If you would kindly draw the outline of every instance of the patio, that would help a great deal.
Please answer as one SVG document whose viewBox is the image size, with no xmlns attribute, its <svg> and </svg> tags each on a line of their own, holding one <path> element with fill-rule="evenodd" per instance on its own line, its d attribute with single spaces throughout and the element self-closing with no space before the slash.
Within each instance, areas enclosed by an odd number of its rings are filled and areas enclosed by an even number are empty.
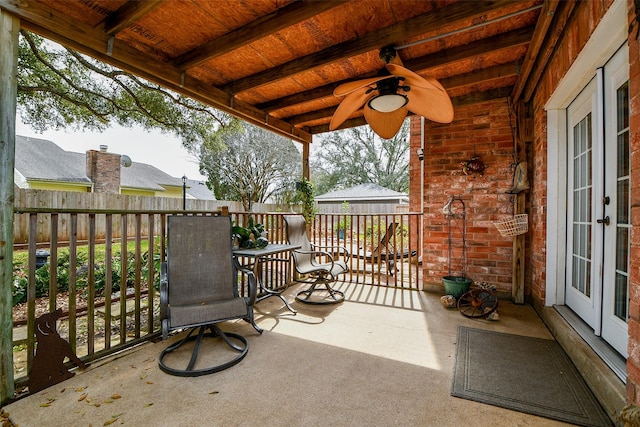
<svg viewBox="0 0 640 427">
<path fill-rule="evenodd" d="M 524 425 L 551 426 L 567 424 L 450 396 L 456 344 L 456 330 L 459 325 L 551 339 L 550 332 L 532 307 L 500 300 L 498 321 L 465 318 L 456 309 L 445 309 L 440 302 L 440 294 L 420 291 L 339 282 L 337 286 L 347 296 L 344 303 L 331 306 L 312 306 L 294 302 L 294 295 L 304 285 L 294 284 L 284 294 L 300 312 L 294 317 L 277 298 L 269 298 L 255 306 L 257 322 L 265 331 L 261 337 L 245 322 L 222 325 L 224 330 L 235 330 L 246 336 L 250 345 L 249 354 L 239 365 L 215 374 L 194 378 L 173 377 L 160 372 L 156 358 L 167 342 L 147 343 L 106 359 L 96 360 L 86 371 L 63 383 L 17 401 L 4 408 L 16 425 L 76 426 L 120 424 L 131 425 L 405 425 L 480 425 L 503 426 Z"/>
</svg>

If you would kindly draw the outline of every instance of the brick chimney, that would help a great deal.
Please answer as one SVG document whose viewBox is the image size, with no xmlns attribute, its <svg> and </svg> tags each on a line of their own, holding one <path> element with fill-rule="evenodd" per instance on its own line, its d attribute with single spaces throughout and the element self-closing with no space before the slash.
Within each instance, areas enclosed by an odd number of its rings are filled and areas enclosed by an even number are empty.
<svg viewBox="0 0 640 427">
<path fill-rule="evenodd" d="M 93 193 L 107 193 L 120 194 L 120 182 L 121 174 L 120 163 L 121 155 L 107 152 L 108 147 L 105 145 L 100 145 L 100 151 L 88 150 L 86 153 L 86 171 L 87 175 L 94 185 Z"/>
</svg>

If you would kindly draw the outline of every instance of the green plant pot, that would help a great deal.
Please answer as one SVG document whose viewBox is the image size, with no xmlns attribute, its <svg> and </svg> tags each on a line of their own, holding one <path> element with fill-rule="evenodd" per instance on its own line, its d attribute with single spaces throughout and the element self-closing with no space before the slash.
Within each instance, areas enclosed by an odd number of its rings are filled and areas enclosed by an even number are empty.
<svg viewBox="0 0 640 427">
<path fill-rule="evenodd" d="M 444 276 L 442 280 L 445 290 L 445 295 L 451 295 L 458 299 L 465 293 L 468 291 L 473 281 L 469 278 L 458 276 Z"/>
</svg>

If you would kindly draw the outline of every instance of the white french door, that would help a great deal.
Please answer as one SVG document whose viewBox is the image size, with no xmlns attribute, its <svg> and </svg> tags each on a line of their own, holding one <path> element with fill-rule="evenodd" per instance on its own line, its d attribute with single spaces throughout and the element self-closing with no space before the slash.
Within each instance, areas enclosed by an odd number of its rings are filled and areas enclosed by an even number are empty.
<svg viewBox="0 0 640 427">
<path fill-rule="evenodd" d="M 567 109 L 567 172 L 567 247 L 565 300 L 567 305 L 593 329 L 595 335 L 600 336 L 626 358 L 628 337 L 627 327 L 628 307 L 629 251 L 630 233 L 629 146 L 628 49 L 624 46 L 596 75 Z"/>
<path fill-rule="evenodd" d="M 598 277 L 602 267 L 602 247 L 595 220 L 600 216 L 598 199 L 598 195 L 602 190 L 598 188 L 597 171 L 602 170 L 601 157 L 602 149 L 598 131 L 599 127 L 597 80 L 594 78 L 568 108 L 568 127 L 567 186 L 568 190 L 567 205 L 567 233 L 566 304 L 599 334 L 599 305 L 601 298 Z"/>
</svg>

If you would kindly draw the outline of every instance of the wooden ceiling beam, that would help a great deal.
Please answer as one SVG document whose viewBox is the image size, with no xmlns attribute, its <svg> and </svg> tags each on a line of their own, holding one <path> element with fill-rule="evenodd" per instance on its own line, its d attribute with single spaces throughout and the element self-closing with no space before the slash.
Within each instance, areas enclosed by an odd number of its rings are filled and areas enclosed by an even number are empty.
<svg viewBox="0 0 640 427">
<path fill-rule="evenodd" d="M 357 118 L 349 119 L 344 122 L 337 128 L 334 130 L 342 130 L 360 126 L 367 125 L 367 123 L 364 117 L 359 117 Z M 325 124 L 309 127 L 305 128 L 309 133 L 313 135 L 330 132 L 329 127 L 329 123 Z"/>
<path fill-rule="evenodd" d="M 545 38 L 554 16 L 560 0 L 549 0 L 544 2 L 540 13 L 540 17 L 537 21 L 531 40 L 530 44 L 522 64 L 520 77 L 517 82 L 514 88 L 514 92 L 512 96 L 514 103 L 517 103 L 519 99 L 525 84 L 528 79 L 536 60 L 543 42 Z"/>
<path fill-rule="evenodd" d="M 460 87 L 472 85 L 512 76 L 518 76 L 518 69 L 516 61 L 504 64 L 497 65 L 490 67 L 476 70 L 466 73 L 446 78 L 440 80 L 440 83 L 448 90 Z"/>
<path fill-rule="evenodd" d="M 171 65 L 184 70 L 198 66 L 214 58 L 232 51 L 259 39 L 263 38 L 278 31 L 302 22 L 344 3 L 349 0 L 334 0 L 330 1 L 297 1 L 226 34 L 210 41 L 172 60 Z"/>
<path fill-rule="evenodd" d="M 530 26 L 521 28 L 483 39 L 477 42 L 471 43 L 440 51 L 414 59 L 405 61 L 405 67 L 414 70 L 426 70 L 475 57 L 479 57 L 494 52 L 519 46 L 529 44 L 534 27 Z"/>
<path fill-rule="evenodd" d="M 477 92 L 452 98 L 452 103 L 454 108 L 460 106 L 474 104 L 491 100 L 510 97 L 514 86 L 506 86 L 488 90 L 487 91 Z"/>
<path fill-rule="evenodd" d="M 285 120 L 295 126 L 301 124 L 311 122 L 317 120 L 330 119 L 336 111 L 336 107 L 330 107 L 322 109 L 312 111 L 305 113 L 288 117 Z"/>
<path fill-rule="evenodd" d="M 287 96 L 260 104 L 257 105 L 257 107 L 267 112 L 270 112 L 296 105 L 307 103 L 311 100 L 316 100 L 332 96 L 335 88 L 340 84 L 352 80 L 343 80 L 345 81 L 333 83 Z"/>
<path fill-rule="evenodd" d="M 557 47 L 559 41 L 565 37 L 565 32 L 568 24 L 576 8 L 576 2 L 569 2 L 561 1 L 553 16 L 553 22 L 550 24 L 552 29 L 562 29 L 562 31 L 553 31 L 547 34 L 538 51 L 535 60 L 532 64 L 532 69 L 526 81 L 522 82 L 523 87 L 519 97 L 522 101 L 527 102 L 531 99 L 536 88 L 539 80 L 547 67 L 548 63 Z"/>
<path fill-rule="evenodd" d="M 202 83 L 176 68 L 161 62 L 87 25 L 83 25 L 67 16 L 62 15 L 38 1 L 34 8 L 35 3 L 21 0 L 2 0 L 1 4 L 3 8 L 21 20 L 21 27 L 118 68 L 127 71 L 205 104 L 272 131 L 276 133 L 303 143 L 310 143 L 312 138 L 310 134 L 266 113 L 247 103 L 234 99 L 217 88 Z"/>
<path fill-rule="evenodd" d="M 102 31 L 111 37 L 129 26 L 146 14 L 164 3 L 167 0 L 149 0 L 145 1 L 128 1 L 125 3 L 113 13 L 106 17 L 95 29 Z"/>
<path fill-rule="evenodd" d="M 234 94 L 281 80 L 299 73 L 307 71 L 387 46 L 391 46 L 419 36 L 428 28 L 432 31 L 444 30 L 456 24 L 461 25 L 468 20 L 480 17 L 490 11 L 514 4 L 509 0 L 494 0 L 490 1 L 458 2 L 451 5 L 434 9 L 430 12 L 366 34 L 361 37 L 338 44 L 264 71 L 229 83 L 220 88 L 227 93 Z"/>
</svg>

